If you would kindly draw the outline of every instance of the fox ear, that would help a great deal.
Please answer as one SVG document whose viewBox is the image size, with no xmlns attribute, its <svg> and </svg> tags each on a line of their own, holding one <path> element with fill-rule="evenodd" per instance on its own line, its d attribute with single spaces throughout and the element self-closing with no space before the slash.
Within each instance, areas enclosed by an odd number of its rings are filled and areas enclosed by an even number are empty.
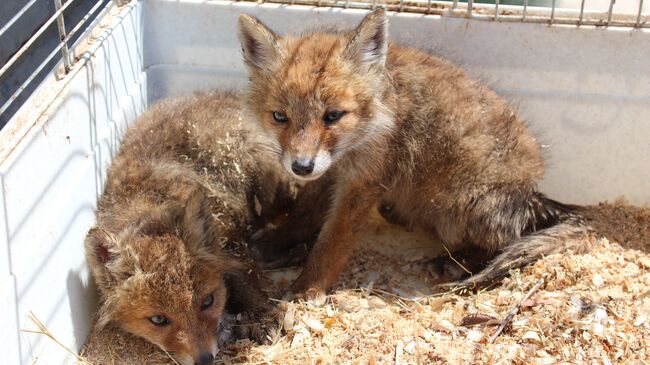
<svg viewBox="0 0 650 365">
<path fill-rule="evenodd" d="M 206 247 L 210 250 L 213 248 L 212 245 L 216 239 L 215 227 L 206 196 L 198 189 L 191 193 L 186 202 L 185 209 L 182 220 L 182 226 L 183 238 L 189 250 L 193 252 L 199 251 L 202 247 Z"/>
<path fill-rule="evenodd" d="M 255 17 L 245 14 L 240 14 L 238 21 L 238 34 L 242 49 L 242 52 L 245 62 L 249 68 L 261 70 L 270 70 L 280 59 L 282 54 L 280 45 L 278 43 L 278 36 Z"/>
<path fill-rule="evenodd" d="M 388 44 L 388 22 L 384 8 L 379 8 L 366 16 L 355 30 L 350 34 L 349 42 L 345 51 L 345 55 L 355 62 L 372 65 L 383 66 L 386 60 Z"/>
<path fill-rule="evenodd" d="M 114 259 L 115 255 L 115 246 L 114 241 L 107 232 L 100 228 L 94 227 L 88 233 L 85 242 L 87 256 L 95 263 L 104 266 Z"/>
<path fill-rule="evenodd" d="M 119 274 L 123 271 L 120 264 L 122 260 L 120 260 L 120 249 L 115 239 L 103 229 L 95 227 L 90 230 L 87 235 L 85 241 L 85 248 L 87 261 L 95 279 L 97 285 L 100 291 L 108 290 L 113 284 Z"/>
</svg>

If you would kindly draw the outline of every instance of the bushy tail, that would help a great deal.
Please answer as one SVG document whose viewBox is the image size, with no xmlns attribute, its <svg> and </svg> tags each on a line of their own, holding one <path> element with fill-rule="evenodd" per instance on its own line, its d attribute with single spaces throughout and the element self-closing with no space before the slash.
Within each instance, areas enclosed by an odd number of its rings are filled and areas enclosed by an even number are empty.
<svg viewBox="0 0 650 365">
<path fill-rule="evenodd" d="M 588 251 L 590 247 L 583 238 L 587 238 L 592 229 L 579 213 L 580 207 L 563 204 L 547 198 L 542 193 L 535 193 L 529 205 L 528 215 L 528 224 L 521 238 L 509 244 L 499 251 L 495 258 L 481 271 L 460 282 L 445 284 L 440 287 L 448 288 L 477 288 L 484 287 L 507 275 L 511 269 L 519 268 L 534 262 L 545 256 L 565 252 L 570 250 L 576 253 L 583 253 Z"/>
<path fill-rule="evenodd" d="M 580 220 L 581 218 L 578 213 L 581 208 L 580 206 L 565 204 L 548 198 L 543 194 L 535 191 L 527 200 L 527 204 L 524 209 L 525 221 L 526 222 L 522 234 L 526 235 L 552 226 L 566 220 Z M 575 222 L 582 225 L 581 222 Z"/>
</svg>

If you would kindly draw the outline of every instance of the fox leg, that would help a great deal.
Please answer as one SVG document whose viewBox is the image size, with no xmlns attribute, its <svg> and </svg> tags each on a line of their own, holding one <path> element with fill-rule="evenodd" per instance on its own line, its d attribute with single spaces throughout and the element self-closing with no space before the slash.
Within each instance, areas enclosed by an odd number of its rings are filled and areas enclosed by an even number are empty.
<svg viewBox="0 0 650 365">
<path fill-rule="evenodd" d="M 301 274 L 292 286 L 292 294 L 305 294 L 311 297 L 325 292 L 330 289 L 347 262 L 357 240 L 357 236 L 360 229 L 366 222 L 368 214 L 373 205 L 380 197 L 380 189 L 374 184 L 359 182 L 342 182 L 337 185 L 331 212 L 328 219 L 325 223 L 311 252 Z"/>
<path fill-rule="evenodd" d="M 533 262 L 541 257 L 571 249 L 576 251 L 581 247 L 575 244 L 575 237 L 588 234 L 591 230 L 575 212 L 576 207 L 567 205 L 554 201 L 535 191 L 532 187 L 508 186 L 487 193 L 475 199 L 468 208 L 454 210 L 464 213 L 448 215 L 463 224 L 455 227 L 457 232 L 463 232 L 464 242 L 470 244 L 475 251 L 484 250 L 483 267 L 477 266 L 478 271 L 470 270 L 473 274 L 462 282 L 448 284 L 446 288 L 452 285 L 471 287 L 479 287 L 488 285 L 507 275 L 510 269 L 518 268 Z M 447 227 L 454 227 L 450 223 Z M 440 288 L 445 288 L 443 284 Z"/>
<path fill-rule="evenodd" d="M 276 325 L 277 309 L 269 299 L 268 295 L 260 288 L 257 269 L 253 268 L 250 273 L 242 272 L 233 272 L 226 275 L 226 283 L 228 290 L 228 298 L 226 312 L 231 314 L 229 319 L 227 314 L 224 318 L 224 322 L 220 329 L 224 334 L 219 333 L 219 338 L 221 342 L 226 342 L 232 337 L 239 339 L 244 338 L 249 338 L 261 344 L 268 342 L 268 334 L 273 333 L 276 329 Z M 235 320 L 236 316 L 241 319 Z"/>
<path fill-rule="evenodd" d="M 296 198 L 292 203 L 286 216 L 281 219 L 277 227 L 262 231 L 260 236 L 253 241 L 251 251 L 254 258 L 263 269 L 274 269 L 303 263 L 317 238 L 329 209 L 331 194 L 330 190 L 332 185 L 331 180 L 325 176 L 320 179 L 309 183 L 300 189 Z"/>
</svg>

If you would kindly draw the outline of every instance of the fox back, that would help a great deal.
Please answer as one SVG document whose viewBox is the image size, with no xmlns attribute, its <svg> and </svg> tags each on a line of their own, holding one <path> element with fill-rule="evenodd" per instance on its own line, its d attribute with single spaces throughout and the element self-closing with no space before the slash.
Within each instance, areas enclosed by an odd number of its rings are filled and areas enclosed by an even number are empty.
<svg viewBox="0 0 650 365">
<path fill-rule="evenodd" d="M 211 94 L 163 101 L 141 116 L 127 132 L 118 155 L 109 169 L 104 193 L 98 203 L 96 226 L 89 232 L 85 243 L 88 262 L 100 293 L 101 305 L 98 317 L 99 329 L 109 323 L 159 346 L 182 364 L 211 364 L 217 351 L 217 331 L 227 298 L 233 293 L 227 282 L 230 277 L 242 277 L 251 270 L 245 254 L 245 241 L 257 219 L 253 200 L 263 207 L 270 207 L 280 180 L 273 163 L 267 164 L 244 119 L 237 97 L 227 94 Z M 238 285 L 248 286 L 243 279 Z"/>
<path fill-rule="evenodd" d="M 550 227 L 572 215 L 570 207 L 550 200 L 537 191 L 537 181 L 543 177 L 544 161 L 539 144 L 512 107 L 486 86 L 468 77 L 463 70 L 447 61 L 415 49 L 389 44 L 386 13 L 379 8 L 365 17 L 358 27 L 348 32 L 317 31 L 298 36 L 279 36 L 252 16 L 242 15 L 239 20 L 239 35 L 244 60 L 250 76 L 248 105 L 279 147 L 277 155 L 286 169 L 300 180 L 315 180 L 327 173 L 334 176 L 335 185 L 327 220 L 303 271 L 292 289 L 321 291 L 330 287 L 351 251 L 358 225 L 364 224 L 368 209 L 377 203 L 391 207 L 393 221 L 423 227 L 454 249 L 468 244 L 495 253 L 514 243 L 530 247 L 511 252 L 535 252 L 522 259 L 502 252 L 501 261 L 493 261 L 499 270 L 489 266 L 485 269 L 501 275 L 511 266 L 529 262 L 540 255 L 558 249 L 557 240 L 519 240 L 526 234 Z"/>
</svg>

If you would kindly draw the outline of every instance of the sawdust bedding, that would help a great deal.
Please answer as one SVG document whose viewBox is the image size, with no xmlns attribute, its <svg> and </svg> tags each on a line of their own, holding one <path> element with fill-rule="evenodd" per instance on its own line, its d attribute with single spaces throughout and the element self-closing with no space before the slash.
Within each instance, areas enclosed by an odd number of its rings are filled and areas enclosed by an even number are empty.
<svg viewBox="0 0 650 365">
<path fill-rule="evenodd" d="M 436 278 L 429 268 L 428 259 L 445 253 L 426 236 L 387 224 L 376 215 L 371 218 L 358 249 L 332 294 L 322 303 L 277 302 L 281 309 L 278 332 L 269 345 L 260 346 L 244 340 L 228 345 L 216 364 L 400 363 L 409 364 L 448 363 L 453 364 L 547 364 L 570 363 L 609 364 L 646 364 L 650 361 L 650 210 L 619 203 L 587 207 L 584 213 L 597 232 L 596 236 L 583 238 L 584 243 L 593 247 L 588 254 L 576 255 L 571 253 L 549 256 L 521 270 L 514 271 L 497 286 L 472 294 L 435 294 L 429 291 Z M 148 344 L 109 328 L 102 333 L 93 333 L 82 355 L 96 364 L 129 363 L 174 363 L 168 357 Z M 281 291 L 297 273 L 290 271 L 270 273 Z M 497 336 L 494 332 L 515 307 L 519 311 Z M 536 283 L 540 284 L 528 299 L 521 301 Z"/>
</svg>

